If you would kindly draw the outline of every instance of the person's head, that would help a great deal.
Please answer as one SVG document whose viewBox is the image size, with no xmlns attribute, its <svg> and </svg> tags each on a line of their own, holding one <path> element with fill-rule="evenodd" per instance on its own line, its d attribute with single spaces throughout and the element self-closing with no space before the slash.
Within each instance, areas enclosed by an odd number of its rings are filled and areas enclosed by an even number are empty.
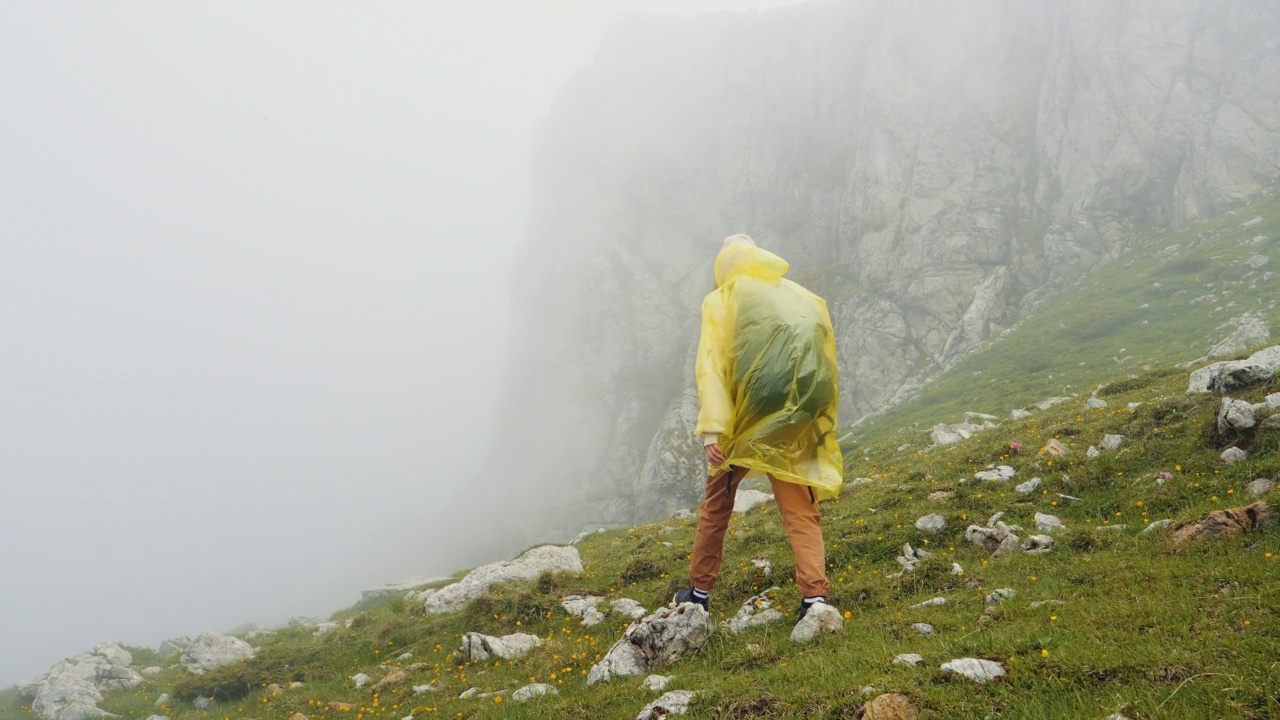
<svg viewBox="0 0 1280 720">
<path fill-rule="evenodd" d="M 732 244 L 736 243 L 740 243 L 755 247 L 756 245 L 753 239 L 744 234 L 734 234 L 725 238 L 722 245 L 722 250 Z"/>
</svg>

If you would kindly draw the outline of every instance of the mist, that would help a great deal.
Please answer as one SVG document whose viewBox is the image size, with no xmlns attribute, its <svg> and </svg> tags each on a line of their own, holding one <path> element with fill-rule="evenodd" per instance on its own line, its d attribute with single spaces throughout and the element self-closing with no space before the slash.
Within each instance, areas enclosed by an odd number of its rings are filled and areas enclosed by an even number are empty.
<svg viewBox="0 0 1280 720">
<path fill-rule="evenodd" d="M 790 2 L 601 2 L 425 4 L 75 3 L 9 4 L 0 9 L 0 80 L 6 111 L 0 119 L 0 423 L 0 574 L 0 686 L 37 674 L 58 660 L 105 640 L 153 646 L 167 636 L 330 613 L 356 601 L 362 589 L 408 577 L 451 573 L 471 561 L 488 492 L 480 469 L 501 444 L 495 416 L 508 357 L 520 246 L 529 210 L 529 134 L 562 85 L 591 59 L 606 29 L 631 11 L 688 14 Z"/>
</svg>

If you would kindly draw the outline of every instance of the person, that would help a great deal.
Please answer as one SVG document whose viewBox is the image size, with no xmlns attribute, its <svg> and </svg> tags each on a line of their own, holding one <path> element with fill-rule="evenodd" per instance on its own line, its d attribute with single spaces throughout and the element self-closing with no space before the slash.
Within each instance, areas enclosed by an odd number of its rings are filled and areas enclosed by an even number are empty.
<svg viewBox="0 0 1280 720">
<path fill-rule="evenodd" d="M 738 487 L 746 477 L 768 476 L 795 560 L 795 579 L 803 598 L 795 615 L 801 619 L 815 603 L 827 602 L 830 594 L 818 501 L 837 496 L 843 481 L 842 457 L 836 436 L 838 396 L 834 333 L 825 301 L 801 286 L 783 277 L 790 267 L 781 257 L 758 247 L 749 236 L 739 234 L 727 237 L 715 261 L 716 288 L 703 301 L 701 332 L 695 364 L 700 407 L 696 431 L 702 437 L 708 472 L 690 563 L 690 586 L 674 594 L 673 603 L 696 602 L 705 609 L 720 570 L 724 540 Z"/>
</svg>

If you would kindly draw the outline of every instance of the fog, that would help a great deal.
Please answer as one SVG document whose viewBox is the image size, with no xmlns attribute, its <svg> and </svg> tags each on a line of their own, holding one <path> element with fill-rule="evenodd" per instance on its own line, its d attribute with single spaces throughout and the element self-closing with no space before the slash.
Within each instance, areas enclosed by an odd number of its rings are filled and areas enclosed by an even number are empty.
<svg viewBox="0 0 1280 720">
<path fill-rule="evenodd" d="M 5 3 L 0 10 L 0 416 L 0 687 L 41 672 L 56 661 L 106 640 L 153 646 L 166 637 L 329 613 L 356 601 L 364 587 L 456 570 L 487 499 L 477 467 L 499 441 L 493 430 L 513 297 L 510 289 L 528 205 L 527 164 L 530 130 L 575 69 L 590 63 L 602 35 L 619 17 L 638 11 L 675 14 L 792 4 L 762 0 L 590 0 L 537 3 L 489 0 L 467 3 Z"/>
</svg>

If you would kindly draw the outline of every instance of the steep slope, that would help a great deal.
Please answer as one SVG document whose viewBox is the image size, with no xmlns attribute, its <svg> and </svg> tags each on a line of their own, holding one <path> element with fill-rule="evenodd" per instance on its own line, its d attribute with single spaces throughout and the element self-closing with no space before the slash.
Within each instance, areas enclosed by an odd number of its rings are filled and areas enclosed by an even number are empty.
<svg viewBox="0 0 1280 720">
<path fill-rule="evenodd" d="M 834 604 L 850 613 L 844 632 L 801 647 L 788 642 L 789 622 L 738 634 L 718 633 L 701 653 L 669 668 L 673 687 L 698 691 L 689 718 L 853 718 L 867 688 L 905 693 L 914 703 L 944 718 L 1102 718 L 1114 713 L 1144 720 L 1209 717 L 1253 720 L 1280 715 L 1280 606 L 1280 524 L 1176 549 L 1170 530 L 1141 531 L 1154 520 L 1188 521 L 1258 499 L 1280 506 L 1280 429 L 1219 430 L 1220 395 L 1185 393 L 1190 368 L 1176 368 L 1179 353 L 1202 353 L 1209 343 L 1196 332 L 1218 322 L 1205 302 L 1163 310 L 1158 335 L 1173 345 L 1153 345 L 1147 368 L 1109 362 L 1087 363 L 1087 383 L 1107 383 L 1109 408 L 1088 409 L 1087 394 L 944 448 L 922 449 L 929 421 L 857 436 L 856 472 L 869 479 L 823 509 Z M 619 615 L 585 628 L 559 604 L 570 593 L 634 598 L 652 609 L 683 584 L 693 521 L 671 520 L 590 535 L 578 544 L 587 571 L 581 576 L 551 576 L 499 587 L 455 613 L 424 615 L 420 605 L 398 598 L 337 613 L 338 629 L 316 637 L 310 628 L 287 628 L 252 641 L 262 646 L 255 659 L 197 676 L 169 667 L 134 692 L 109 693 L 103 708 L 123 716 L 147 717 L 160 693 L 171 693 L 164 714 L 196 720 L 239 718 L 285 720 L 300 711 L 312 720 L 423 717 L 630 718 L 657 695 L 629 679 L 588 687 L 584 676 L 627 625 Z M 750 596 L 777 583 L 783 609 L 800 599 L 789 579 L 792 562 L 775 509 L 767 506 L 733 518 L 723 576 L 713 596 L 714 617 L 727 620 Z M 1245 306 L 1237 244 L 1241 233 L 1280 227 L 1280 206 L 1272 200 L 1189 231 L 1201 243 L 1146 267 L 1144 246 L 1113 265 L 1145 273 L 1186 263 Z M 1108 283 L 1106 273 L 1064 295 L 985 354 L 992 363 L 999 348 L 1035 349 L 1059 318 L 1090 318 L 1124 302 L 1095 303 L 1128 285 Z M 997 514 L 1036 533 L 1036 513 L 1054 514 L 1066 525 L 1048 554 L 994 557 L 965 540 L 966 527 Z M 543 644 L 520 659 L 465 663 L 450 658 L 463 632 L 536 633 Z M 1003 662 L 1009 677 L 983 686 L 943 675 L 940 664 L 964 655 Z M 986 407 L 988 388 L 959 366 L 934 385 L 955 384 L 954 408 Z M 378 679 L 416 663 L 404 681 L 376 695 L 351 680 L 360 672 Z M 894 578 L 904 542 L 935 553 L 912 573 Z M 1233 397 L 1256 403 L 1280 391 L 1280 376 L 1232 392 Z M 1044 373 L 1081 372 L 1076 355 L 1046 350 Z M 511 691 L 534 681 L 554 686 L 559 694 L 517 704 Z M 0 720 L 32 720 L 11 692 L 0 695 Z M 990 464 L 1006 464 L 1017 474 L 1007 483 L 974 478 Z M 1126 437 L 1119 447 L 1090 458 L 1084 451 L 1112 433 Z M 946 526 L 933 534 L 915 528 L 918 517 L 941 514 Z M 1232 444 L 1249 450 L 1244 462 L 1224 463 L 1219 454 Z M 1069 448 L 1063 457 L 1036 454 L 1053 439 Z M 907 652 L 923 656 L 919 666 L 894 665 L 891 659 Z M 145 662 L 167 667 L 174 659 L 142 651 Z M 219 698 L 207 711 L 191 706 L 197 695 Z M 992 605 L 985 598 L 1001 587 L 1015 595 Z M 1126 324 L 1138 348 L 1146 326 Z M 949 601 L 943 606 L 911 607 L 939 595 Z M 1034 477 L 1042 484 L 1028 493 L 1014 487 Z M 773 573 L 767 577 L 751 561 L 769 559 Z M 928 638 L 912 629 L 920 621 L 934 626 Z M 459 698 L 471 686 L 491 697 Z M 927 404 L 901 417 L 927 417 Z M 1038 392 L 1015 384 L 998 392 Z M 1259 409 L 1260 420 L 1280 409 Z"/>
<path fill-rule="evenodd" d="M 687 500 L 696 475 L 691 368 L 699 301 L 711 285 L 710 264 L 721 236 L 745 231 L 792 261 L 794 278 L 829 298 L 840 341 L 844 418 L 852 420 L 904 398 L 1090 271 L 1121 255 L 1137 231 L 1185 225 L 1266 190 L 1280 175 L 1280 8 L 1267 0 L 1017 3 L 848 0 L 812 3 L 755 15 L 719 14 L 685 20 L 639 19 L 622 25 L 606 40 L 594 63 L 567 85 L 538 131 L 533 172 L 534 201 L 520 282 L 516 350 L 506 376 L 501 459 L 482 471 L 489 479 L 515 473 L 511 516 L 541 512 L 567 535 L 588 523 L 652 518 Z"/>
</svg>

